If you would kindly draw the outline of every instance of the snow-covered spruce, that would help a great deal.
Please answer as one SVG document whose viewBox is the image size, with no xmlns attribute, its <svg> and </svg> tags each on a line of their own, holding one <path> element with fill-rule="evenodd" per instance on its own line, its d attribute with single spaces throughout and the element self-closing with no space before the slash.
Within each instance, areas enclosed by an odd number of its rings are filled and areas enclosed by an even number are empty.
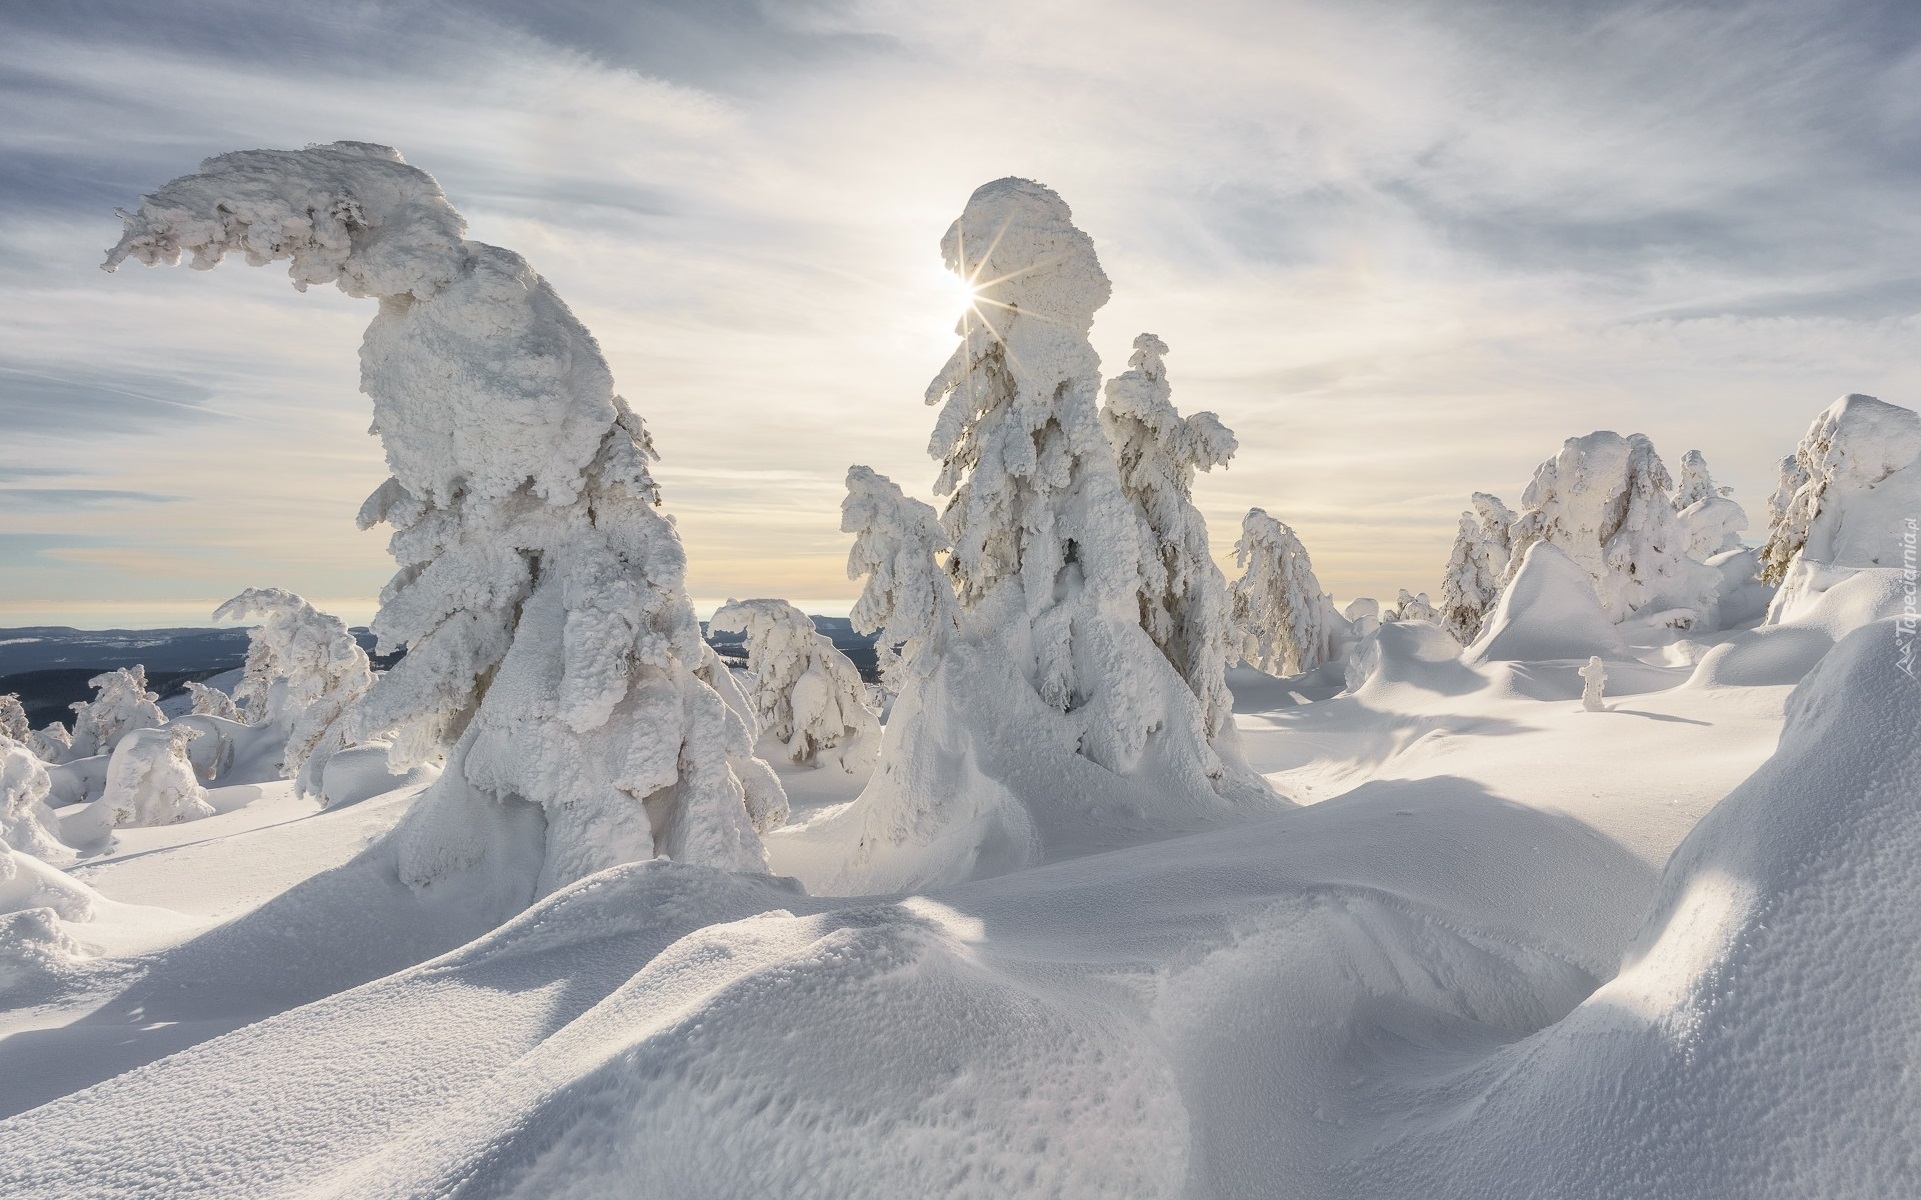
<svg viewBox="0 0 1921 1200">
<path fill-rule="evenodd" d="M 517 253 L 464 239 L 464 223 L 432 178 L 386 147 L 344 142 L 296 151 L 248 151 L 218 157 L 146 198 L 108 259 L 211 267 L 236 250 L 256 265 L 289 258 L 295 287 L 333 282 L 349 295 L 381 300 L 362 347 L 362 379 L 392 475 L 362 506 L 361 524 L 390 523 L 398 573 L 384 591 L 374 629 L 383 646 L 409 649 L 356 706 L 355 736 L 392 732 L 395 768 L 447 758 L 447 768 L 393 834 L 402 878 L 422 886 L 490 860 L 504 903 L 520 902 L 610 865 L 665 853 L 683 862 L 758 872 L 766 865 L 749 811 L 785 811 L 772 771 L 752 757 L 746 729 L 697 673 L 704 647 L 684 584 L 684 553 L 648 470 L 654 451 L 640 420 L 613 391 L 610 371 L 593 338 L 550 287 Z M 538 870 L 527 879 L 518 864 L 530 854 Z"/>
<path fill-rule="evenodd" d="M 1523 496 L 1523 509 L 1511 527 L 1510 578 L 1529 547 L 1543 541 L 1558 547 L 1586 571 L 1609 618 L 1618 623 L 1636 612 L 1684 609 L 1695 612 L 1698 624 L 1711 628 L 1716 620 L 1722 575 L 1688 556 L 1689 535 L 1670 503 L 1671 478 L 1647 437 L 1599 431 L 1567 440 L 1558 455 L 1540 465 Z"/>
<path fill-rule="evenodd" d="M 1244 573 L 1232 586 L 1233 615 L 1246 640 L 1243 655 L 1251 664 L 1273 675 L 1292 675 L 1315 669 L 1333 659 L 1339 626 L 1344 623 L 1333 608 L 1331 599 L 1321 588 L 1306 550 L 1293 529 L 1256 507 L 1244 517 L 1241 537 L 1236 544 L 1236 563 Z"/>
<path fill-rule="evenodd" d="M 876 651 L 883 682 L 897 694 L 909 678 L 936 659 L 958 627 L 958 610 L 954 592 L 938 557 L 951 549 L 934 508 L 904 494 L 895 482 L 865 466 L 851 466 L 846 479 L 847 495 L 843 502 L 841 531 L 855 536 L 847 563 L 848 578 L 865 581 L 849 618 L 858 632 L 877 635 Z"/>
<path fill-rule="evenodd" d="M 856 620 L 925 638 L 900 681 L 878 768 L 856 803 L 779 839 L 775 862 L 823 892 L 891 890 L 1013 870 L 1128 828 L 1195 828 L 1220 819 L 1243 803 L 1272 803 L 1272 792 L 1241 761 L 1229 738 L 1211 743 L 1203 704 L 1141 624 L 1141 525 L 1096 405 L 1099 361 L 1087 339 L 1094 313 L 1111 290 L 1091 244 L 1057 194 L 1032 180 L 1004 179 L 979 187 L 941 243 L 946 264 L 974 287 L 974 302 L 956 329 L 962 341 L 925 393 L 941 411 L 928 449 L 941 465 L 934 492 L 949 497 L 940 519 L 949 548 L 944 561 L 913 507 L 876 476 L 851 475 L 847 524 L 862 540 L 849 565 L 875 565 Z M 953 627 L 949 633 L 945 601 L 921 585 L 927 565 L 936 560 L 952 581 Z"/>
<path fill-rule="evenodd" d="M 89 680 L 88 685 L 97 691 L 93 701 L 76 702 L 72 707 L 75 717 L 69 752 L 71 759 L 111 753 L 125 736 L 135 731 L 160 726 L 167 720 L 157 706 L 158 695 L 147 689 L 147 678 L 143 665 L 106 671 Z"/>
<path fill-rule="evenodd" d="M 1586 711 L 1606 711 L 1604 699 L 1607 674 L 1605 662 L 1599 655 L 1591 656 L 1586 664 L 1577 672 L 1583 679 L 1583 706 Z"/>
<path fill-rule="evenodd" d="M 709 630 L 743 633 L 752 680 L 750 687 L 763 735 L 778 741 L 791 762 L 812 766 L 832 761 L 851 773 L 868 765 L 878 750 L 880 727 L 875 713 L 866 707 L 866 690 L 855 665 L 815 628 L 809 617 L 793 604 L 779 599 L 728 600 L 709 621 Z"/>
<path fill-rule="evenodd" d="M 1741 548 L 1740 534 L 1748 528 L 1748 517 L 1741 505 L 1730 498 L 1732 488 L 1715 486 L 1701 450 L 1690 450 L 1682 457 L 1679 480 L 1670 499 L 1689 538 L 1688 555 L 1703 562 L 1716 555 Z"/>
<path fill-rule="evenodd" d="M 1780 481 L 1770 500 L 1770 529 L 1761 554 L 1763 578 L 1770 583 L 1785 583 L 1798 556 L 1828 568 L 1900 567 L 1905 546 L 1906 523 L 1921 512 L 1921 414 L 1865 395 L 1851 394 L 1837 401 L 1814 419 L 1791 457 L 1782 461 Z"/>
<path fill-rule="evenodd" d="M 1209 551 L 1207 522 L 1191 501 L 1194 473 L 1226 465 L 1238 447 L 1235 437 L 1213 412 L 1199 412 L 1183 419 L 1174 407 L 1163 361 L 1168 346 L 1150 333 L 1136 336 L 1127 371 L 1107 382 L 1101 417 L 1117 458 L 1123 492 L 1134 508 L 1140 547 L 1140 622 L 1200 700 L 1209 736 L 1217 739 L 1232 730 L 1232 700 L 1225 683 L 1225 670 L 1240 649 L 1225 578 Z"/>
<path fill-rule="evenodd" d="M 220 689 L 195 681 L 187 681 L 185 687 L 192 698 L 190 712 L 195 715 L 212 716 L 244 723 L 244 718 L 230 695 Z"/>
<path fill-rule="evenodd" d="M 318 796 L 326 762 L 335 753 L 353 744 L 351 711 L 375 680 L 368 657 L 339 618 L 319 611 L 299 595 L 277 588 L 250 588 L 222 604 L 213 614 L 214 620 L 263 618 L 249 633 L 249 651 L 233 699 L 244 707 L 249 724 L 274 727 L 284 739 L 281 772 L 296 780 L 296 794 Z M 195 694 L 195 712 L 201 712 L 202 692 L 220 693 L 204 688 Z"/>
<path fill-rule="evenodd" d="M 1484 621 L 1498 599 L 1511 555 L 1509 531 L 1516 516 L 1497 496 L 1478 491 L 1472 495 L 1472 509 L 1461 514 L 1457 536 L 1445 568 L 1439 607 L 1441 624 L 1460 644 L 1469 645 L 1478 635 Z"/>
<path fill-rule="evenodd" d="M 1400 588 L 1395 606 L 1382 616 L 1383 622 L 1396 622 L 1423 621 L 1439 623 L 1440 613 L 1429 600 L 1427 593 L 1413 593 Z"/>
</svg>

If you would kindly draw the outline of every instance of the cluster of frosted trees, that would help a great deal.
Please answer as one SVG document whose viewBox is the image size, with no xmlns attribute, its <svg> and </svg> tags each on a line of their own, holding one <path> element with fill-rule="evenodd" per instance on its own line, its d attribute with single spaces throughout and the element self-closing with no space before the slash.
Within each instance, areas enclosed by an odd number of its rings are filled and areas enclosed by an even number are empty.
<svg viewBox="0 0 1921 1200">
<path fill-rule="evenodd" d="M 1079 820 L 1178 826 L 1272 797 L 1239 755 L 1225 673 L 1234 661 L 1292 676 L 1335 664 L 1385 623 L 1437 625 L 1461 645 L 1475 640 L 1533 546 L 1550 545 L 1585 573 L 1607 618 L 1700 627 L 1730 618 L 1729 596 L 1836 538 L 1821 501 L 1872 467 L 1815 438 L 1790 460 L 1763 554 L 1741 548 L 1745 515 L 1690 451 L 1675 482 L 1646 438 L 1602 432 L 1571 440 L 1535 473 L 1518 512 L 1482 492 L 1463 515 L 1437 600 L 1404 589 L 1388 608 L 1364 597 L 1337 611 L 1295 530 L 1258 508 L 1243 520 L 1232 584 L 1216 566 L 1191 492 L 1196 473 L 1227 465 L 1237 442 L 1214 414 L 1177 411 L 1159 337 L 1139 335 L 1125 371 L 1104 382 L 1087 333 L 1112 289 L 1089 239 L 1054 192 L 1029 180 L 1003 179 L 976 190 L 940 248 L 974 294 L 952 355 L 927 388 L 938 511 L 867 467 L 850 469 L 843 512 L 858 629 L 877 634 L 880 672 L 896 707 L 883 733 L 858 673 L 791 603 L 730 601 L 712 625 L 746 634 L 747 671 L 730 671 L 704 642 L 685 589 L 685 554 L 650 473 L 655 448 L 588 331 L 518 254 L 473 241 L 434 181 L 383 146 L 338 144 L 220 156 L 144 199 L 106 265 L 286 261 L 296 288 L 323 283 L 380 303 L 362 346 L 362 383 L 392 476 L 363 505 L 361 525 L 388 524 L 397 570 L 372 626 L 383 646 L 408 653 L 377 679 L 344 631 L 283 591 L 248 591 L 222 613 L 266 617 L 236 696 L 197 689 L 191 726 L 168 732 L 138 677 L 110 679 L 72 730 L 17 731 L 39 762 L 141 747 L 109 780 L 153 794 L 152 811 L 190 813 L 196 799 L 176 769 L 208 732 L 245 722 L 274 728 L 283 769 L 313 792 L 331 754 L 356 743 L 386 744 L 392 766 L 445 765 L 390 840 L 401 877 L 421 888 L 479 866 L 504 880 L 530 860 L 538 871 L 514 885 L 538 896 L 606 866 L 658 856 L 741 872 L 766 869 L 762 838 L 786 820 L 787 797 L 757 746 L 800 765 L 880 766 L 859 800 L 836 818 L 852 880 L 903 885 L 939 877 L 922 859 L 943 847 L 975 868 L 1030 858 Z"/>
</svg>

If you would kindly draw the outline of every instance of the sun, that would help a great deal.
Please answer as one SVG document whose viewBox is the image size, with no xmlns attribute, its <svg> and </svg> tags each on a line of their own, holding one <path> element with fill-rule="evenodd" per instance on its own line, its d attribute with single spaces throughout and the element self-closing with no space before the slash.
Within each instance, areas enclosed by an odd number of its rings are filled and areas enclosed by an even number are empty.
<svg viewBox="0 0 1921 1200">
<path fill-rule="evenodd" d="M 939 291 L 944 303 L 943 314 L 950 322 L 957 321 L 979 301 L 979 289 L 959 274 L 942 268 L 938 273 Z"/>
</svg>

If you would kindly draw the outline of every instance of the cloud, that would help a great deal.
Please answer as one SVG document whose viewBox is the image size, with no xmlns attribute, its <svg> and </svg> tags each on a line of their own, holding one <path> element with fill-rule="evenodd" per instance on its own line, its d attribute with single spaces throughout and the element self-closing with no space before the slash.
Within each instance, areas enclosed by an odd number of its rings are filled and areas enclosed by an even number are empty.
<svg viewBox="0 0 1921 1200">
<path fill-rule="evenodd" d="M 122 508 L 132 505 L 178 503 L 183 497 L 133 490 L 90 488 L 32 488 L 0 487 L 0 511 L 15 510 L 62 512 L 85 508 Z M 7 473 L 0 469 L 0 479 Z"/>
<path fill-rule="evenodd" d="M 1883 4 L 1322 0 L 977 4 L 374 0 L 266 7 L 230 0 L 18 6 L 1 21 L 0 319 L 13 335 L 0 389 L 10 462 L 86 449 L 88 480 L 179 502 L 35 510 L 36 528 L 125 542 L 131 524 L 155 554 L 204 564 L 207 594 L 258 581 L 343 596 L 387 571 L 378 536 L 353 531 L 351 511 L 383 473 L 353 372 L 367 307 L 330 293 L 291 294 L 280 269 L 99 273 L 92 268 L 118 232 L 109 211 L 222 150 L 349 138 L 389 142 L 440 179 L 479 237 L 524 252 L 593 329 L 662 448 L 661 477 L 688 544 L 696 592 L 847 596 L 836 492 L 848 462 L 870 463 L 921 494 L 932 476 L 921 390 L 952 344 L 934 245 L 975 184 L 1014 172 L 1060 187 L 1117 284 L 1094 338 L 1111 367 L 1142 328 L 1167 338 L 1177 404 L 1216 410 L 1241 433 L 1241 456 L 1196 487 L 1222 547 L 1255 503 L 1296 524 L 1339 594 L 1434 588 L 1459 506 L 1477 488 L 1516 498 L 1533 467 L 1569 435 L 1600 427 L 1647 431 L 1671 458 L 1698 446 L 1757 518 L 1774 464 L 1821 405 L 1850 389 L 1914 404 L 1921 382 L 1913 338 L 1921 288 L 1921 7 Z M 39 555 L 38 596 L 150 585 Z"/>
</svg>

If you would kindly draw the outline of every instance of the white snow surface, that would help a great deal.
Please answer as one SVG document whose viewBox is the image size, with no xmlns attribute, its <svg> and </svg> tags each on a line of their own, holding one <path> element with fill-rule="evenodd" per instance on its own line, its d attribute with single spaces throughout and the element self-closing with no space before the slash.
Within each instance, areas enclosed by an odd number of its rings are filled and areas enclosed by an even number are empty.
<svg viewBox="0 0 1921 1200">
<path fill-rule="evenodd" d="M 1628 656 L 1628 645 L 1599 602 L 1588 574 L 1552 542 L 1538 541 L 1526 547 L 1523 558 L 1477 640 L 1465 650 L 1464 660 L 1473 663 L 1507 660 L 1540 661 Z"/>
<path fill-rule="evenodd" d="M 1237 725 L 1250 760 L 1303 807 L 1187 835 L 1143 827 L 1044 866 L 915 891 L 832 898 L 784 881 L 659 860 L 616 866 L 570 884 L 511 919 L 480 890 L 412 892 L 383 833 L 408 801 L 409 789 L 322 811 L 281 784 L 195 824 L 122 831 L 132 843 L 77 869 L 100 895 L 94 920 L 61 927 L 100 949 L 32 975 L 25 1007 L 0 1008 L 0 1101 L 22 1115 L 0 1123 L 0 1195 L 109 1197 L 783 1195 L 1574 1197 L 1899 1195 L 1917 1100 L 1898 1064 L 1915 1036 L 1913 923 L 1921 699 L 1895 659 L 1893 620 L 1845 634 L 1785 707 L 1791 680 L 1706 683 L 1654 643 L 1608 658 L 1608 711 L 1582 711 L 1581 657 L 1463 663 L 1438 625 L 1395 622 L 1370 635 L 1372 668 L 1352 693 L 1307 700 L 1298 684 L 1237 674 Z M 1710 657 L 1767 645 L 1781 627 L 1715 635 Z M 151 903 L 172 905 L 185 928 L 161 925 Z"/>
</svg>

